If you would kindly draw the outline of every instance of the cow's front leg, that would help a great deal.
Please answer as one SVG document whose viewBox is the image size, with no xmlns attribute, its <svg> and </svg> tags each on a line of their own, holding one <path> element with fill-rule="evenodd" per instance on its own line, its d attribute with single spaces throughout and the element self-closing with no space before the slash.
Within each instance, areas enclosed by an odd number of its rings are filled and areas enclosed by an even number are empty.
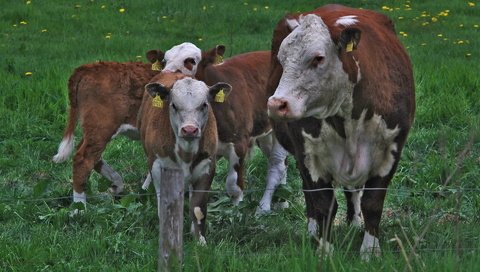
<svg viewBox="0 0 480 272">
<path fill-rule="evenodd" d="M 332 224 L 337 211 L 338 205 L 334 195 L 333 187 L 329 184 L 320 179 L 315 182 L 312 181 L 310 175 L 306 172 L 299 169 L 303 180 L 303 186 L 306 204 L 308 223 L 308 231 L 318 242 L 319 246 L 319 250 L 322 255 L 331 255 L 333 252 L 333 246 L 330 241 L 331 241 L 330 233 Z"/>
<path fill-rule="evenodd" d="M 368 180 L 361 200 L 361 208 L 364 219 L 365 227 L 365 232 L 362 244 L 360 249 L 360 253 L 362 260 L 368 261 L 371 256 L 379 257 L 381 253 L 379 242 L 379 228 L 387 186 L 383 179 L 378 177 Z"/>
<path fill-rule="evenodd" d="M 205 237 L 206 233 L 206 227 L 207 205 L 209 197 L 208 190 L 210 191 L 212 179 L 213 181 L 214 169 L 213 172 L 204 175 L 193 183 L 191 187 L 193 190 L 191 193 L 189 211 L 192 222 L 192 229 L 193 233 L 196 237 L 201 245 L 206 245 L 206 241 Z"/>
</svg>

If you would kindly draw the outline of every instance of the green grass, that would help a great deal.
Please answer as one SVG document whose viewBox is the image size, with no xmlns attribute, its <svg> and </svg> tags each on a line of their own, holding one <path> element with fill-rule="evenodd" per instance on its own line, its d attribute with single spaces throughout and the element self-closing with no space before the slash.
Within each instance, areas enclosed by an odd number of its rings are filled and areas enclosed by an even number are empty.
<svg viewBox="0 0 480 272">
<path fill-rule="evenodd" d="M 327 2 L 320 1 L 99 1 L 89 0 L 67 1 L 23 1 L 3 0 L 0 16 L 0 271 L 150 271 L 156 268 L 158 230 L 155 199 L 151 192 L 143 194 L 139 183 L 145 174 L 146 165 L 144 155 L 139 143 L 119 138 L 111 142 L 103 157 L 125 178 L 127 197 L 115 201 L 105 190 L 105 182 L 94 172 L 89 181 L 89 203 L 83 216 L 71 217 L 71 163 L 55 164 L 50 161 L 61 139 L 66 119 L 68 77 L 76 66 L 100 60 L 128 61 L 145 60 L 144 52 L 157 48 L 165 50 L 178 43 L 190 40 L 204 50 L 221 43 L 227 46 L 227 56 L 249 51 L 269 49 L 273 29 L 277 21 L 287 12 L 308 11 Z M 396 29 L 412 60 L 416 82 L 416 118 L 397 173 L 388 193 L 381 225 L 382 259 L 364 264 L 357 255 L 363 237 L 360 230 L 346 226 L 344 197 L 338 192 L 340 206 L 334 233 L 335 254 L 330 258 L 320 259 L 306 234 L 306 225 L 301 180 L 290 157 L 288 184 L 277 192 L 276 197 L 289 201 L 289 208 L 258 218 L 253 215 L 263 192 L 266 162 L 257 150 L 248 167 L 248 192 L 240 206 L 234 207 L 223 193 L 212 194 L 208 218 L 207 248 L 198 247 L 185 227 L 185 271 L 387 271 L 400 270 L 423 271 L 475 271 L 480 269 L 480 198 L 478 182 L 480 178 L 480 52 L 480 2 L 464 1 L 338 1 L 347 5 L 377 10 L 390 16 L 396 24 Z M 227 164 L 222 160 L 218 165 L 214 190 L 223 191 Z"/>
</svg>

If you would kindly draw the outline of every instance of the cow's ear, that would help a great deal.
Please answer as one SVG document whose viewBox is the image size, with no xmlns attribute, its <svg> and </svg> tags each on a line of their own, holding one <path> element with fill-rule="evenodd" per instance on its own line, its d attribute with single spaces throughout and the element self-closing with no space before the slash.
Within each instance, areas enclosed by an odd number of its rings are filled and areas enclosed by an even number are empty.
<svg viewBox="0 0 480 272">
<path fill-rule="evenodd" d="M 341 31 L 339 42 L 339 47 L 345 51 L 346 52 L 350 52 L 356 49 L 360 41 L 361 33 L 360 29 L 354 28 L 347 28 Z"/>
<path fill-rule="evenodd" d="M 218 64 L 223 62 L 223 59 L 225 51 L 225 46 L 221 44 L 217 45 L 215 48 L 214 64 Z"/>
<path fill-rule="evenodd" d="M 300 25 L 299 20 L 297 19 L 291 19 L 287 18 L 286 20 L 286 24 L 290 31 L 292 31 Z"/>
<path fill-rule="evenodd" d="M 146 53 L 147 60 L 148 59 L 151 63 L 155 63 L 157 61 L 162 61 L 164 57 L 164 52 L 160 50 L 151 50 Z"/>
<path fill-rule="evenodd" d="M 154 82 L 156 83 L 148 83 L 145 87 L 145 89 L 150 96 L 152 97 L 161 96 L 159 97 L 163 100 L 167 99 L 170 93 L 170 90 L 162 84 Z"/>
<path fill-rule="evenodd" d="M 232 87 L 229 83 L 219 82 L 209 88 L 209 101 L 213 101 L 219 103 L 223 103 L 228 96 L 232 89 Z"/>
</svg>

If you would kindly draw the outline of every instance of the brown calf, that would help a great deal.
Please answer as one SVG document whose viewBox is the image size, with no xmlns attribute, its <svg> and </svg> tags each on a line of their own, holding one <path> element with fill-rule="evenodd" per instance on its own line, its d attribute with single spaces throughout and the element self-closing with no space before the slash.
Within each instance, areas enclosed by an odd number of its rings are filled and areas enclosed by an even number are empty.
<svg viewBox="0 0 480 272">
<path fill-rule="evenodd" d="M 360 250 L 362 258 L 368 260 L 372 254 L 378 256 L 380 252 L 379 239 L 379 226 L 387 188 L 396 170 L 401 153 L 414 117 L 415 105 L 414 82 L 410 60 L 396 36 L 392 21 L 384 15 L 371 11 L 350 8 L 338 5 L 328 5 L 307 13 L 288 15 L 279 21 L 273 35 L 272 44 L 272 68 L 267 89 L 272 94 L 268 102 L 269 115 L 275 120 L 274 129 L 281 144 L 295 156 L 303 182 L 309 232 L 316 237 L 320 233 L 320 247 L 327 252 L 331 249 L 329 231 L 338 206 L 331 186 L 341 186 L 350 190 L 345 192 L 347 200 L 347 221 L 359 224 L 363 215 L 365 226 L 365 234 Z"/>
<path fill-rule="evenodd" d="M 163 72 L 153 78 L 151 82 L 145 87 L 146 91 L 138 116 L 138 126 L 145 151 L 147 155 L 150 174 L 158 194 L 168 188 L 160 188 L 161 172 L 167 170 L 180 170 L 183 174 L 184 179 L 171 182 L 181 182 L 191 186 L 192 191 L 190 201 L 190 215 L 196 236 L 201 242 L 205 242 L 205 219 L 207 212 L 208 193 L 215 171 L 217 144 L 218 139 L 216 121 L 211 106 L 218 103 L 215 97 L 220 91 L 225 99 L 231 90 L 231 86 L 224 83 L 218 83 L 209 88 L 202 82 L 191 78 L 179 73 L 169 73 Z M 160 198 L 158 198 L 160 208 Z"/>
<path fill-rule="evenodd" d="M 277 143 L 271 132 L 271 127 L 267 113 L 267 100 L 269 96 L 266 92 L 266 84 L 270 69 L 270 51 L 251 52 L 238 55 L 216 65 L 218 56 L 222 56 L 225 49 L 222 45 L 215 48 L 203 54 L 202 61 L 199 65 L 196 77 L 209 85 L 221 81 L 233 85 L 233 90 L 228 101 L 212 105 L 216 117 L 219 136 L 219 148 L 217 154 L 226 158 L 229 162 L 229 170 L 226 183 L 227 191 L 236 204 L 242 200 L 244 185 L 244 165 L 249 150 L 256 141 L 269 160 L 269 170 L 267 178 L 267 189 L 259 207 L 260 212 L 269 211 L 273 192 L 280 183 L 285 181 L 286 175 L 285 159 L 288 153 Z"/>
</svg>

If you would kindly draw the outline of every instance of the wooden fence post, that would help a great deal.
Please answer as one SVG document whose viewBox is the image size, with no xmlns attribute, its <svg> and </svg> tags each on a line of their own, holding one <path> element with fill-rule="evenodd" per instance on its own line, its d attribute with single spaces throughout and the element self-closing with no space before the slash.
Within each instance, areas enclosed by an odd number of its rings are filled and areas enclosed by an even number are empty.
<svg viewBox="0 0 480 272">
<path fill-rule="evenodd" d="M 159 222 L 159 240 L 158 263 L 158 271 L 181 271 L 183 256 L 183 226 L 184 186 L 184 179 L 182 171 L 178 169 L 173 169 L 161 168 L 160 191 L 157 195 L 157 199 Z"/>
</svg>

